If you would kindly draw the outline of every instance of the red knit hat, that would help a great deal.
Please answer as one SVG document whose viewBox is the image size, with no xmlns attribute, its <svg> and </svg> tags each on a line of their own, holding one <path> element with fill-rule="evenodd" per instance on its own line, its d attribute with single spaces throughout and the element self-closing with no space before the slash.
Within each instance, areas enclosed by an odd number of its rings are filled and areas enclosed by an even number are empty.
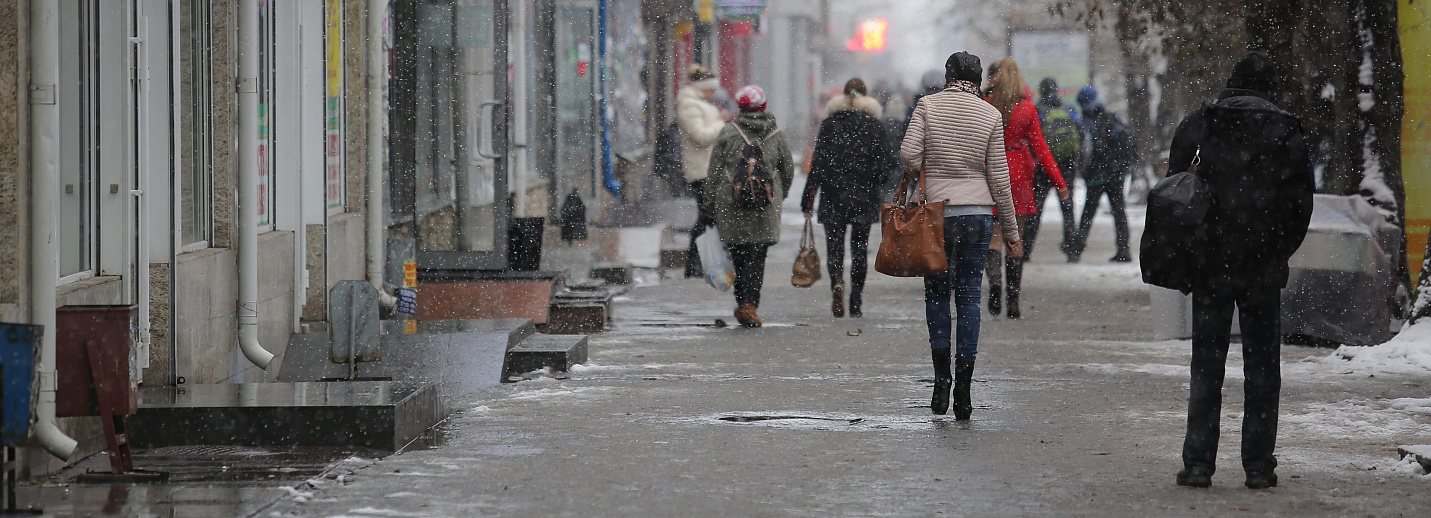
<svg viewBox="0 0 1431 518">
<path fill-rule="evenodd" d="M 738 90 L 735 96 L 739 109 L 744 112 L 760 112 L 766 110 L 766 97 L 764 91 L 759 86 L 753 85 L 748 85 Z"/>
</svg>

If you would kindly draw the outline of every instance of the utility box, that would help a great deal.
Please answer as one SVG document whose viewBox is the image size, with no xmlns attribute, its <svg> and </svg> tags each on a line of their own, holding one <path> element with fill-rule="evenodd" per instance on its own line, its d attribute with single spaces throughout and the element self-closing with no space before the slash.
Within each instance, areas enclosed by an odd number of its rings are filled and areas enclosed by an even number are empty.
<svg viewBox="0 0 1431 518">
<path fill-rule="evenodd" d="M 57 415 L 63 417 L 92 416 L 102 415 L 99 405 L 107 405 L 109 415 L 132 415 L 138 411 L 138 378 L 135 340 L 138 328 L 138 313 L 135 306 L 65 306 L 57 309 L 56 321 Z M 97 366 L 104 374 L 108 387 L 101 393 L 95 387 L 89 353 L 91 343 L 98 354 Z"/>
<path fill-rule="evenodd" d="M 6 323 L 0 323 L 0 400 L 3 404 L 3 419 L 0 423 L 0 444 L 15 445 L 26 442 L 30 428 L 30 419 L 38 390 L 37 366 L 39 361 L 39 344 L 43 334 L 43 326 Z"/>
</svg>

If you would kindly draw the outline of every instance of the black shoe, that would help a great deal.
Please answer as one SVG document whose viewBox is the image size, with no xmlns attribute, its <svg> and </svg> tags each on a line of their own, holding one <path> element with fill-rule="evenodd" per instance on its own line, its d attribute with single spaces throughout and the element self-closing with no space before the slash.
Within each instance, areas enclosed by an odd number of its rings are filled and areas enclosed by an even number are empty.
<svg viewBox="0 0 1431 518">
<path fill-rule="evenodd" d="M 1021 314 L 1019 304 L 1019 295 L 1015 292 L 1011 291 L 1008 296 L 1006 314 L 1006 318 L 1012 320 L 1016 320 L 1021 318 Z"/>
<path fill-rule="evenodd" d="M 955 379 L 953 395 L 956 420 L 969 420 L 972 412 L 972 405 L 970 392 L 974 362 L 970 361 L 955 360 Z"/>
<path fill-rule="evenodd" d="M 1200 467 L 1186 467 L 1177 474 L 1176 485 L 1199 488 L 1206 488 L 1211 486 L 1211 477 L 1213 473 L 1211 469 Z"/>
<path fill-rule="evenodd" d="M 1278 482 L 1278 478 L 1274 472 L 1270 470 L 1264 471 L 1247 471 L 1247 477 L 1245 482 L 1245 486 L 1250 489 L 1264 489 L 1277 487 Z"/>
<path fill-rule="evenodd" d="M 1081 260 L 1081 254 L 1070 253 L 1066 254 L 1067 259 L 1067 263 L 1079 263 Z"/>
<path fill-rule="evenodd" d="M 934 414 L 942 415 L 947 413 L 950 401 L 950 389 L 953 381 L 950 370 L 951 349 L 932 349 L 932 360 L 935 372 L 934 388 L 931 400 L 931 409 Z"/>
<path fill-rule="evenodd" d="M 850 317 L 855 318 L 862 318 L 862 298 L 860 292 L 853 292 L 850 296 L 848 311 Z"/>
<path fill-rule="evenodd" d="M 1110 258 L 1110 262 L 1124 263 L 1131 262 L 1132 260 L 1130 253 L 1127 251 L 1119 251 L 1114 257 Z"/>
<path fill-rule="evenodd" d="M 1002 309 L 1002 291 L 1000 287 L 996 286 L 991 286 L 989 291 L 988 308 L 991 314 L 995 316 L 999 315 Z"/>
</svg>

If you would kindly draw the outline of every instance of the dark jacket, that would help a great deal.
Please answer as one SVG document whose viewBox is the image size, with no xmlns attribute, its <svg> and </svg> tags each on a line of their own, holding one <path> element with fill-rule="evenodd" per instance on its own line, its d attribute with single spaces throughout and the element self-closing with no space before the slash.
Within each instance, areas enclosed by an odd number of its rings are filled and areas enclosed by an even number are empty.
<svg viewBox="0 0 1431 518">
<path fill-rule="evenodd" d="M 1131 140 L 1123 123 L 1116 115 L 1107 111 L 1101 103 L 1095 101 L 1084 109 L 1082 124 L 1083 133 L 1088 142 L 1084 149 L 1088 156 L 1083 172 L 1085 183 L 1090 186 L 1101 186 L 1117 181 L 1121 181 L 1134 161 L 1129 144 Z"/>
<path fill-rule="evenodd" d="M 777 243 L 780 235 L 781 203 L 787 195 L 794 173 L 793 159 L 787 139 L 783 131 L 778 131 L 775 116 L 766 112 L 743 112 L 722 129 L 713 149 L 703 192 L 702 211 L 713 218 L 723 243 L 730 245 Z M 737 207 L 729 171 L 741 161 L 741 153 L 746 143 L 734 126 L 738 126 L 754 141 L 769 137 L 762 146 L 763 159 L 774 180 L 774 202 L 760 211 Z"/>
<path fill-rule="evenodd" d="M 888 147 L 884 126 L 879 119 L 881 112 L 879 104 L 873 99 L 866 97 L 851 98 L 843 95 L 833 99 L 827 107 L 828 116 L 821 124 L 812 156 L 811 171 L 807 180 L 801 206 L 803 211 L 812 213 L 817 192 L 820 199 L 818 217 L 822 224 L 872 224 L 879 219 L 880 188 L 890 171 L 888 162 L 891 152 Z"/>
<path fill-rule="evenodd" d="M 1189 114 L 1180 124 L 1171 145 L 1169 175 L 1187 171 L 1200 146 L 1199 174 L 1206 182 L 1213 202 L 1198 238 L 1202 245 L 1197 259 L 1193 291 L 1235 292 L 1254 286 L 1285 287 L 1289 276 L 1288 261 L 1300 246 L 1306 234 L 1313 206 L 1314 178 L 1299 119 L 1252 91 L 1225 90 L 1217 101 Z"/>
</svg>

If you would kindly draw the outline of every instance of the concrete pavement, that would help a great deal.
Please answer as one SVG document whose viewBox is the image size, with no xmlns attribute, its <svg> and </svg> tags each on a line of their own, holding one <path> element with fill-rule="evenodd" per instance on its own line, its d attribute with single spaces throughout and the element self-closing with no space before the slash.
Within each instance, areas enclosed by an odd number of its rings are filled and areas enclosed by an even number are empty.
<svg viewBox="0 0 1431 518">
<path fill-rule="evenodd" d="M 920 281 L 871 274 L 864 319 L 832 319 L 827 281 L 805 291 L 786 283 L 799 234 L 799 215 L 787 213 L 784 240 L 770 254 L 760 329 L 714 328 L 716 317 L 731 322 L 732 299 L 695 280 L 668 279 L 618 298 L 615 330 L 591 338 L 591 363 L 561 379 L 544 378 L 496 387 L 462 400 L 431 448 L 405 452 L 318 483 L 257 513 L 264 516 L 945 516 L 1112 515 L 1226 516 L 1243 514 L 1404 516 L 1431 510 L 1431 479 L 1397 460 L 1396 445 L 1431 443 L 1431 400 L 1426 400 L 1429 374 L 1371 375 L 1345 369 L 1324 349 L 1285 346 L 1282 421 L 1279 444 L 1281 488 L 1247 491 L 1237 458 L 1241 405 L 1240 354 L 1230 359 L 1218 475 L 1208 491 L 1175 487 L 1186 405 L 1189 347 L 1186 341 L 1152 342 L 1150 305 L 1135 265 L 1111 265 L 1111 226 L 1104 214 L 1083 265 L 1065 265 L 1052 243 L 1060 227 L 1047 224 L 1040 252 L 1026 272 L 1024 320 L 985 319 L 973 397 L 976 409 L 971 423 L 931 415 L 927 409 L 931 379 Z"/>
</svg>

